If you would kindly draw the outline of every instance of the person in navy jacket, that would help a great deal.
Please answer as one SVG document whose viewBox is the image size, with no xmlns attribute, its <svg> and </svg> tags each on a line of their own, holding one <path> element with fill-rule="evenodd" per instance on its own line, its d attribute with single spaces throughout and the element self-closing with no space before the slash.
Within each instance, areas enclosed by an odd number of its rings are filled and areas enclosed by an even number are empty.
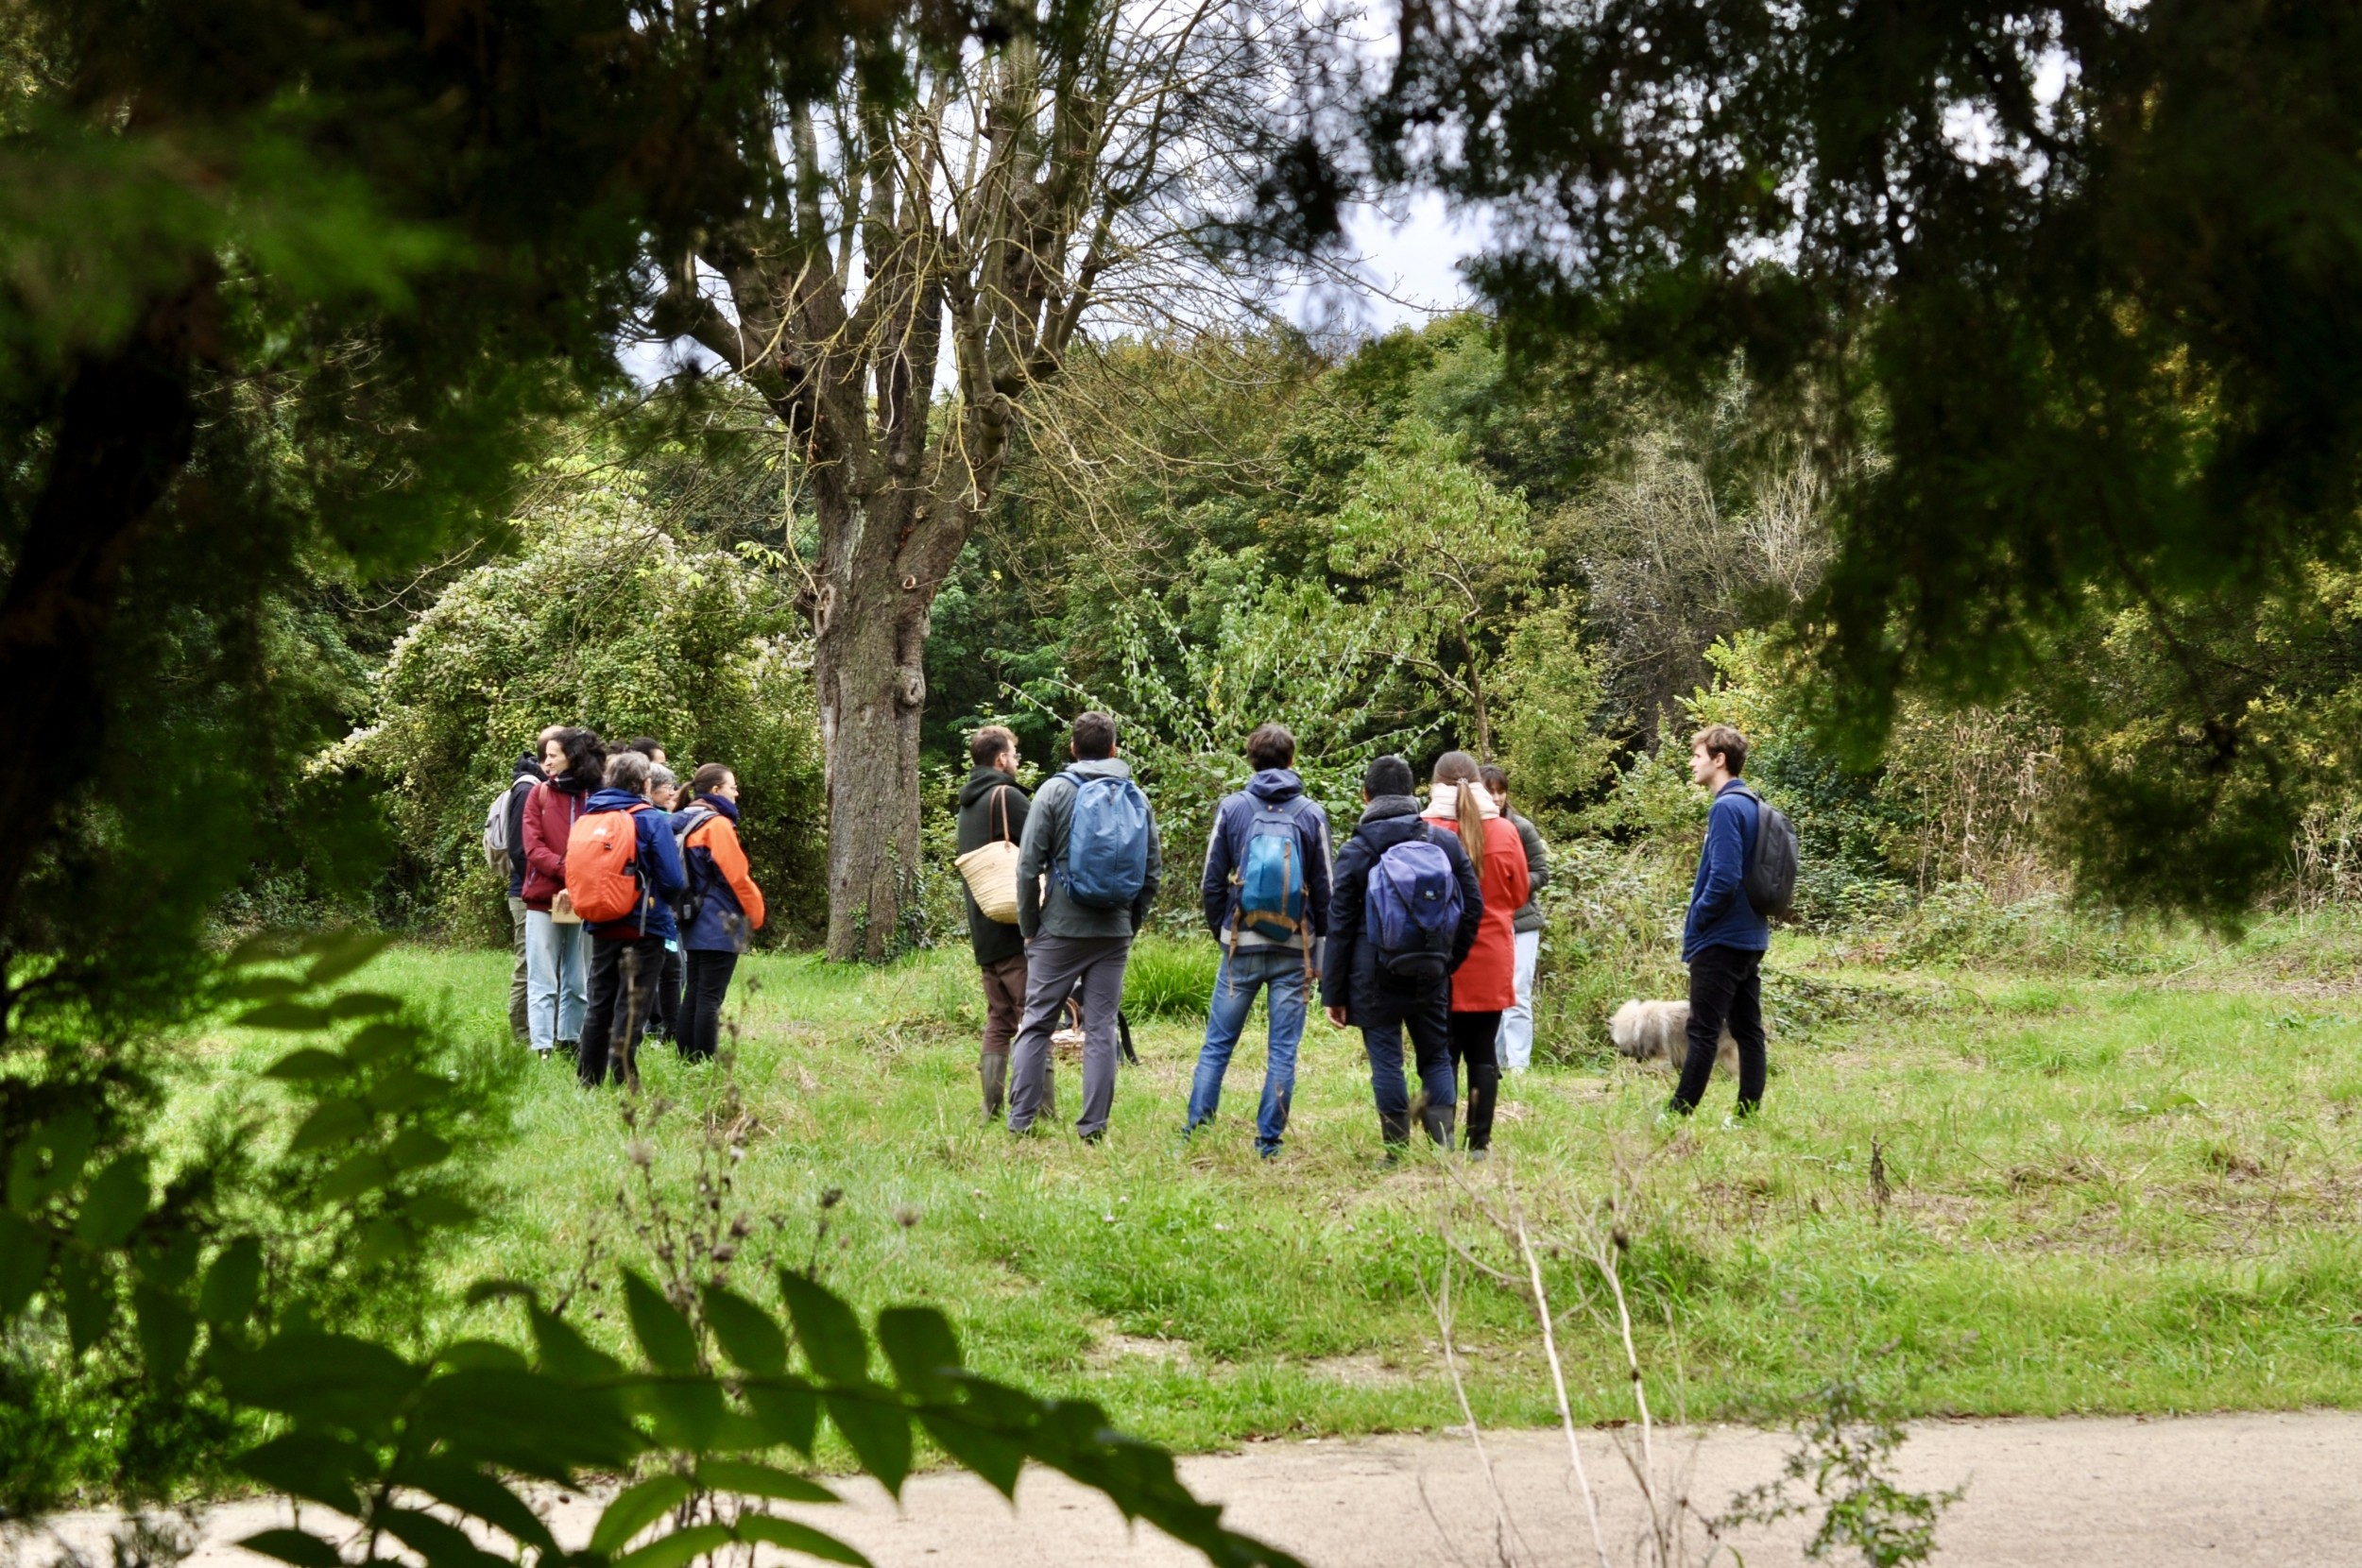
<svg viewBox="0 0 2362 1568">
<path fill-rule="evenodd" d="M 670 814 L 655 809 L 646 797 L 651 776 L 649 760 L 637 752 L 625 751 L 608 759 L 604 787 L 590 797 L 584 815 L 621 811 L 634 812 L 635 858 L 642 894 L 633 913 L 625 919 L 590 924 L 592 947 L 588 1001 L 578 1057 L 580 1079 L 586 1086 L 598 1086 L 610 1076 L 627 1084 L 637 1084 L 636 1057 L 641 1027 L 654 1008 L 667 946 L 679 938 L 673 906 L 688 889 Z"/>
<path fill-rule="evenodd" d="M 1725 1025 L 1738 1047 L 1739 1079 L 1737 1114 L 1743 1118 L 1759 1108 L 1766 1079 L 1766 1045 L 1761 1014 L 1760 964 L 1770 942 L 1770 920 L 1752 906 L 1744 887 L 1745 869 L 1760 826 L 1756 798 L 1739 780 L 1749 748 L 1744 736 L 1727 724 L 1712 724 L 1692 739 L 1692 780 L 1711 792 L 1713 799 L 1684 930 L 1683 958 L 1689 967 L 1689 1014 L 1686 1055 L 1669 1113 L 1686 1116 L 1695 1109 L 1704 1093 Z"/>
</svg>

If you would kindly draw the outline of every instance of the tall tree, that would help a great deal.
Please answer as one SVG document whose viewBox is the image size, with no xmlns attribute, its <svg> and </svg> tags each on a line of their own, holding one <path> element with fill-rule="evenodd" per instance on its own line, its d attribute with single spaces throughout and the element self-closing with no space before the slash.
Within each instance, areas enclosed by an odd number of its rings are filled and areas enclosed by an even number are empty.
<svg viewBox="0 0 2362 1568">
<path fill-rule="evenodd" d="M 2272 713 L 2269 673 L 2208 634 L 2226 597 L 2260 607 L 2362 548 L 2362 12 L 2350 6 L 2211 0 L 1999 0 L 1935 7 L 1874 0 L 1451 0 L 1408 7 L 1391 79 L 1362 106 L 1364 168 L 1495 205 L 1498 247 L 1478 266 L 1479 281 L 1526 327 L 1578 336 L 1707 383 L 1740 351 L 1756 383 L 1814 421 L 1826 454 L 1836 558 L 1798 622 L 1832 678 L 1815 684 L 1832 728 L 1870 749 L 1909 689 L 1957 702 L 1996 698 L 2053 670 L 2092 616 L 2138 611 L 2167 648 L 2171 707 L 2144 767 L 2197 781 L 2187 791 L 2098 788 L 2084 869 L 2096 887 L 2218 914 L 2236 911 L 2279 863 L 2306 800 L 2345 782 L 2296 757 Z M 1332 210 L 1336 164 L 1296 160 L 1297 213 Z M 2080 763 L 2097 786 L 2123 761 L 2094 752 Z M 2107 851 L 2110 841 L 2162 846 L 2137 859 Z"/>
<path fill-rule="evenodd" d="M 1005 40 L 946 56 L 905 29 L 881 47 L 846 50 L 835 94 L 761 128 L 747 154 L 773 166 L 772 199 L 677 253 L 674 289 L 659 325 L 686 332 L 762 392 L 787 428 L 819 544 L 807 587 L 820 720 L 829 764 L 830 956 L 877 960 L 895 950 L 919 858 L 919 747 L 931 606 L 998 483 L 1019 418 L 1055 436 L 1055 384 L 1085 324 L 1095 317 L 1154 332 L 1234 299 L 1238 280 L 1210 264 L 1214 219 L 1252 188 L 1254 136 L 1274 59 L 1252 10 L 1204 0 L 1038 0 Z"/>
</svg>

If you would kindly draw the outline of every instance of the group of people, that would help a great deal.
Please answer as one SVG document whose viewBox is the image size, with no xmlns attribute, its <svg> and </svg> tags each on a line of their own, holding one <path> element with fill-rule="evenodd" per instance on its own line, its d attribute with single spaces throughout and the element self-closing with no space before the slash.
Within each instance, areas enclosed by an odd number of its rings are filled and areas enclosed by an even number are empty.
<svg viewBox="0 0 2362 1568">
<path fill-rule="evenodd" d="M 642 736 L 612 751 L 588 727 L 554 725 L 539 732 L 537 752 L 517 758 L 509 787 L 490 803 L 484 833 L 488 861 L 507 879 L 513 962 L 508 1015 L 513 1035 L 540 1057 L 570 1056 L 584 1085 L 637 1082 L 637 1051 L 643 1037 L 670 1038 L 687 1060 L 710 1059 L 716 1051 L 721 1008 L 738 960 L 766 913 L 738 834 L 738 784 L 730 767 L 714 761 L 695 768 L 684 788 L 657 739 Z"/>
<path fill-rule="evenodd" d="M 1216 1118 L 1224 1077 L 1258 994 L 1267 998 L 1267 1067 L 1254 1131 L 1258 1152 L 1276 1157 L 1286 1135 L 1298 1050 L 1314 990 L 1331 1027 L 1361 1030 L 1381 1135 L 1393 1159 L 1412 1138 L 1413 1116 L 1432 1143 L 1483 1159 L 1490 1147 L 1500 1075 L 1531 1065 L 1532 989 L 1543 921 L 1534 896 L 1548 877 L 1548 850 L 1533 824 L 1511 809 L 1506 772 L 1454 750 L 1436 759 L 1424 803 L 1407 759 L 1383 755 L 1366 766 L 1360 818 L 1336 855 L 1325 809 L 1306 793 L 1288 728 L 1267 723 L 1248 739 L 1249 778 L 1217 809 L 1199 883 L 1205 924 L 1223 950 L 1181 1135 L 1186 1140 Z M 960 795 L 957 844 L 963 870 L 993 844 L 1016 845 L 1014 908 L 988 912 L 971 879 L 967 912 L 987 1005 L 980 1068 L 984 1116 L 1025 1133 L 1053 1104 L 1051 1039 L 1067 1013 L 1079 1010 L 1084 1044 L 1081 1137 L 1103 1137 L 1113 1103 L 1120 1004 L 1130 945 L 1155 899 L 1163 863 L 1154 812 L 1119 754 L 1116 721 L 1094 711 L 1074 722 L 1066 766 L 1029 795 L 1018 780 L 1018 741 L 1006 727 L 985 726 L 971 741 L 972 772 Z M 1733 894 L 1754 827 L 1752 794 L 1716 802 L 1685 953 L 1703 980 L 1690 1031 L 1709 1025 L 1706 1063 L 1725 1015 L 1742 1045 L 1742 1107 L 1761 1099 L 1763 1049 L 1755 965 L 1768 943 L 1768 925 Z M 1704 734 L 1723 773 L 1700 782 L 1731 784 L 1744 763 L 1744 741 L 1720 726 Z M 1686 1113 L 1703 1087 L 1685 1075 L 1674 1107 Z M 1419 1097 L 1406 1079 L 1405 1040 Z"/>
</svg>

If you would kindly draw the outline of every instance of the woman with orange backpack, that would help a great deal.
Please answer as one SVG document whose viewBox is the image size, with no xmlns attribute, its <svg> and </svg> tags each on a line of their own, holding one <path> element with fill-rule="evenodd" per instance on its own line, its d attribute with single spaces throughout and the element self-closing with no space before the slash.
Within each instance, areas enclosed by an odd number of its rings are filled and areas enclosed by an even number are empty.
<svg viewBox="0 0 2362 1568">
<path fill-rule="evenodd" d="M 637 1087 L 637 1048 L 642 1027 L 654 1006 L 667 945 L 678 936 L 673 907 L 687 887 L 669 817 L 647 799 L 651 764 L 638 752 L 622 752 L 608 760 L 605 787 L 591 795 L 585 813 L 573 826 L 566 852 L 566 887 L 574 910 L 587 923 L 591 940 L 588 1005 L 582 1029 L 578 1060 L 580 1082 L 594 1088 L 612 1077 Z"/>
<path fill-rule="evenodd" d="M 1521 837 L 1484 787 L 1476 758 L 1463 751 L 1450 751 L 1436 760 L 1425 820 L 1455 833 L 1477 868 L 1483 907 L 1475 942 L 1451 976 L 1450 1047 L 1455 1072 L 1464 1062 L 1467 1081 L 1464 1145 L 1470 1159 L 1484 1159 L 1488 1153 L 1499 1076 L 1497 1044 L 1502 1014 L 1515 1004 L 1515 913 L 1531 896 L 1530 876 Z"/>
<path fill-rule="evenodd" d="M 677 1048 L 684 1059 L 702 1062 L 715 1055 L 719 1015 L 739 956 L 747 949 L 751 933 L 762 926 L 766 912 L 762 894 L 751 877 L 738 832 L 738 787 L 732 770 L 719 763 L 706 763 L 692 777 L 693 804 L 683 812 L 682 857 L 690 891 L 682 909 L 686 977 L 676 1035 Z"/>
<path fill-rule="evenodd" d="M 520 887 L 526 912 L 527 1009 L 529 1043 L 539 1057 L 546 1059 L 556 1050 L 576 1055 L 587 998 L 588 943 L 580 921 L 564 898 L 566 849 L 571 833 L 602 779 L 608 757 L 599 737 L 586 728 L 565 727 L 544 738 L 542 751 L 543 780 L 527 793 L 518 825 L 523 872 Z"/>
</svg>

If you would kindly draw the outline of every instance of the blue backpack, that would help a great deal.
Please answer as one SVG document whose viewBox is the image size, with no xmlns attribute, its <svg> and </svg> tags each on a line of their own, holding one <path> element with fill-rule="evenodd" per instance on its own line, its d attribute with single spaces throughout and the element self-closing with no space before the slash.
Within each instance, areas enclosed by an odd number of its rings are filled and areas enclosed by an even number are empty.
<svg viewBox="0 0 2362 1568">
<path fill-rule="evenodd" d="M 1309 934 L 1306 860 L 1296 824 L 1307 802 L 1300 796 L 1283 803 L 1255 801 L 1241 861 L 1232 878 L 1238 890 L 1234 931 L 1250 930 L 1273 940 L 1285 941 Z"/>
<path fill-rule="evenodd" d="M 1075 904 L 1097 909 L 1130 909 L 1145 887 L 1150 829 L 1149 806 L 1143 794 L 1129 778 L 1104 776 L 1085 778 L 1070 771 L 1060 775 L 1075 787 L 1060 884 Z"/>
<path fill-rule="evenodd" d="M 1380 970 L 1398 979 L 1426 980 L 1443 978 L 1448 972 L 1451 945 L 1463 912 L 1462 893 L 1447 852 L 1429 836 L 1404 841 L 1385 850 L 1369 873 L 1365 900 L 1365 927 Z"/>
</svg>

